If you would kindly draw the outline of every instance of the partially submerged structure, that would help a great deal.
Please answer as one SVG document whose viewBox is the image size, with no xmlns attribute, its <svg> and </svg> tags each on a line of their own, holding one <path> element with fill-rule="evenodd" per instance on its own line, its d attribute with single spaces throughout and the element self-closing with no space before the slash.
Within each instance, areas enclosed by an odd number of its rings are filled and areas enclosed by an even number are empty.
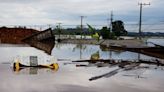
<svg viewBox="0 0 164 92">
<path fill-rule="evenodd" d="M 24 28 L 18 27 L 20 28 L 15 28 L 1 27 L 0 30 L 0 43 L 6 43 L 15 44 L 19 44 L 23 43 L 22 40 L 23 39 L 26 37 L 30 36 L 31 35 L 40 32 L 37 30 Z"/>
<path fill-rule="evenodd" d="M 18 72 L 23 68 L 31 67 L 40 68 L 48 68 L 56 70 L 59 68 L 57 61 L 56 63 L 57 60 L 53 57 L 52 56 L 50 57 L 36 56 L 19 56 L 14 59 L 13 68 L 14 71 Z"/>
</svg>

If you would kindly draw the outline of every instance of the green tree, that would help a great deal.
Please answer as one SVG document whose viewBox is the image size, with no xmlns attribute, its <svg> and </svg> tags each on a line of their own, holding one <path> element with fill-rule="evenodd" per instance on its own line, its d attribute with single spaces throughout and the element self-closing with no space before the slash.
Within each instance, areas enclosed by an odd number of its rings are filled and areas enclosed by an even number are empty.
<svg viewBox="0 0 164 92">
<path fill-rule="evenodd" d="M 124 27 L 124 23 L 120 20 L 118 20 L 113 22 L 112 23 L 112 31 L 116 36 L 127 35 L 127 32 Z"/>
<path fill-rule="evenodd" d="M 100 33 L 103 39 L 109 39 L 110 30 L 106 27 L 102 27 L 102 30 L 101 28 Z"/>
</svg>

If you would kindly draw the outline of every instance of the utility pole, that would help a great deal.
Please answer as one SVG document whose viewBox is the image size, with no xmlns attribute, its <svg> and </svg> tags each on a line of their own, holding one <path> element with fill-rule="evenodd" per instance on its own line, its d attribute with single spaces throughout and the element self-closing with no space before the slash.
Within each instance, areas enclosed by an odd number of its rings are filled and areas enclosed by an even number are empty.
<svg viewBox="0 0 164 92">
<path fill-rule="evenodd" d="M 140 9 L 140 13 L 139 26 L 139 38 L 141 41 L 142 34 L 141 30 L 143 29 L 141 29 L 142 25 L 142 10 L 143 6 L 150 5 L 150 2 L 149 4 L 143 3 L 139 3 Z"/>
<path fill-rule="evenodd" d="M 113 11 L 111 11 L 110 22 L 110 29 L 111 33 L 113 29 L 112 22 L 113 24 Z M 112 52 L 110 48 L 110 59 L 112 59 Z"/>
<path fill-rule="evenodd" d="M 107 26 L 109 26 L 109 27 L 112 31 L 112 27 L 113 17 L 113 11 L 111 11 L 111 13 L 110 18 L 107 18 Z"/>
<path fill-rule="evenodd" d="M 111 32 L 113 28 L 112 29 L 113 18 L 114 14 L 113 16 L 113 11 L 111 11 L 111 15 L 110 24 Z"/>
<path fill-rule="evenodd" d="M 107 18 L 107 25 L 110 29 L 110 20 L 111 19 Z"/>
<path fill-rule="evenodd" d="M 48 28 L 51 28 L 51 24 L 48 24 Z"/>
<path fill-rule="evenodd" d="M 110 32 L 112 32 L 112 28 L 113 16 L 113 11 L 111 11 L 110 18 L 107 19 L 110 30 Z M 112 59 L 112 52 L 110 48 L 109 51 L 109 59 Z"/>
<path fill-rule="evenodd" d="M 42 31 L 42 27 L 40 25 L 40 31 Z"/>
<path fill-rule="evenodd" d="M 61 30 L 60 28 L 62 27 L 60 27 L 62 23 L 56 23 L 58 24 L 58 28 L 57 29 L 59 33 L 58 43 L 59 42 L 62 40 L 60 38 Z"/>
<path fill-rule="evenodd" d="M 62 23 L 58 23 L 57 22 L 59 29 Z"/>
<path fill-rule="evenodd" d="M 83 26 L 83 18 L 85 18 L 85 16 L 80 16 L 81 20 L 81 40 L 82 38 Z"/>
<path fill-rule="evenodd" d="M 113 11 L 111 11 L 111 13 L 110 18 L 107 18 L 107 22 L 110 29 L 112 30 L 112 26 L 113 18 Z"/>
</svg>

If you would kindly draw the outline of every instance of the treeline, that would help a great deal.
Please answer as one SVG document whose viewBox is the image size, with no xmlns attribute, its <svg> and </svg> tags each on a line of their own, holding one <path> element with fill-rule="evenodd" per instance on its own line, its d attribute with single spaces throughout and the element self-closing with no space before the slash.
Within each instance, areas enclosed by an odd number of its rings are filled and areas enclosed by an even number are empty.
<svg viewBox="0 0 164 92">
<path fill-rule="evenodd" d="M 127 35 L 128 32 L 126 31 L 124 27 L 124 23 L 120 20 L 118 20 L 113 22 L 112 23 L 112 28 L 109 28 L 105 26 L 100 29 L 93 28 L 91 25 L 87 24 L 88 28 L 82 28 L 78 26 L 75 28 L 71 28 L 63 29 L 58 26 L 53 30 L 54 34 L 59 35 L 63 35 L 61 34 L 66 35 L 93 35 L 91 36 L 96 35 L 102 36 L 103 39 L 115 39 L 120 36 Z"/>
</svg>

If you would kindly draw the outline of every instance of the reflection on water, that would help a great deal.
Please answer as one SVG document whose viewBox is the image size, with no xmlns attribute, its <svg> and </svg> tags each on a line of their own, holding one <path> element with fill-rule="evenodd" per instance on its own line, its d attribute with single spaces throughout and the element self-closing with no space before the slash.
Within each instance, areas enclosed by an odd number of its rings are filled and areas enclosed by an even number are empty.
<svg viewBox="0 0 164 92">
<path fill-rule="evenodd" d="M 48 54 L 51 55 L 51 52 L 54 47 L 55 44 L 54 41 L 43 42 L 35 41 L 31 41 L 26 43 L 28 43 L 28 44 L 34 47 L 44 51 Z"/>
<path fill-rule="evenodd" d="M 120 59 L 126 57 L 127 55 L 126 56 L 122 56 L 119 58 L 115 58 L 115 56 L 118 57 L 120 55 L 125 55 L 125 53 L 129 54 L 133 52 L 122 51 L 124 50 L 114 49 L 110 48 L 110 49 L 105 46 L 102 45 L 98 46 L 94 45 L 78 44 L 59 44 L 61 43 L 54 45 L 56 44 L 52 41 L 46 42 L 39 42 L 33 41 L 31 42 L 32 41 L 28 42 L 28 44 L 34 47 L 44 51 L 48 54 L 50 55 L 54 54 L 53 51 L 56 52 L 58 50 L 63 54 L 65 54 L 67 50 L 67 52 L 70 52 L 68 54 L 71 54 L 71 52 L 78 53 L 76 54 L 76 58 L 78 57 L 78 59 L 85 59 L 87 58 L 88 60 L 88 56 L 87 53 L 90 53 L 89 57 L 92 54 L 100 51 L 99 55 L 100 53 L 100 55 L 105 53 L 105 55 L 108 55 L 108 57 L 105 57 L 105 58 L 116 59 Z M 141 57 L 146 58 L 152 58 L 147 56 L 140 54 L 142 55 L 138 55 L 138 59 L 143 58 Z M 102 56 L 98 57 L 100 58 L 104 58 L 104 55 Z M 64 48 L 65 50 L 66 51 L 61 50 Z M 129 56 L 127 59 L 131 59 Z M 134 57 L 136 58 L 136 54 Z M 135 54 L 137 53 L 132 53 Z M 79 56 L 77 56 L 78 55 L 79 53 Z M 62 56 L 64 55 L 59 55 Z M 69 56 L 71 55 L 67 55 Z M 110 54 L 107 54 L 108 53 Z"/>
<path fill-rule="evenodd" d="M 57 69 L 44 68 L 30 67 L 23 67 L 25 68 L 20 68 L 19 71 L 14 71 L 14 73 L 19 74 L 27 74 L 31 75 L 44 74 L 48 74 L 55 73 L 59 70 L 56 68 Z"/>
<path fill-rule="evenodd" d="M 122 50 L 121 52 L 112 50 L 108 51 L 109 50 L 104 51 L 99 47 L 101 46 L 95 45 L 88 45 L 84 44 L 79 47 L 79 44 L 78 46 L 75 44 L 56 44 L 52 51 L 52 55 L 56 56 L 59 59 L 68 59 L 73 60 L 86 59 L 90 59 L 91 55 L 97 52 L 99 52 L 99 58 L 102 59 L 110 59 L 108 58 L 117 59 L 136 59 L 138 58 L 138 54 L 136 53 L 125 51 L 123 52 Z M 141 58 L 152 58 L 144 55 L 141 55 Z M 128 56 L 130 57 L 127 57 Z"/>
<path fill-rule="evenodd" d="M 50 55 L 44 52 L 50 51 L 50 49 L 46 51 L 39 50 L 35 48 L 31 47 L 0 47 L 0 83 L 0 92 L 110 92 L 108 91 L 115 92 L 163 92 L 164 88 L 163 89 L 164 81 L 164 68 L 161 61 L 159 62 L 155 59 L 151 57 L 136 53 L 126 51 L 104 50 L 105 49 L 97 45 L 88 45 L 66 44 L 55 44 L 55 46 L 50 46 L 52 50 L 51 55 L 55 57 L 59 60 L 58 63 L 61 68 L 56 71 L 46 68 L 23 68 L 17 72 L 12 71 L 12 69 L 10 65 L 14 57 L 18 55 L 35 55 L 48 56 Z M 71 62 L 74 60 L 83 60 L 86 62 Z M 133 60 L 144 60 L 139 62 L 137 61 L 127 61 L 128 59 Z M 97 59 L 106 60 L 105 62 L 96 61 Z M 155 60 L 150 62 L 145 62 L 144 59 L 151 60 Z M 84 60 L 93 60 L 97 62 L 87 62 Z M 117 61 L 108 61 L 112 59 L 117 59 Z M 44 46 L 42 47 L 49 48 Z"/>
<path fill-rule="evenodd" d="M 124 52 L 122 49 L 118 50 L 120 49 L 116 49 L 108 48 L 108 47 L 104 45 L 100 45 L 100 49 L 103 51 L 113 51 L 118 54 L 121 54 L 119 53 Z"/>
<path fill-rule="evenodd" d="M 99 51 L 97 51 L 97 52 L 92 54 L 90 58 L 92 60 L 99 60 L 100 58 Z"/>
</svg>

